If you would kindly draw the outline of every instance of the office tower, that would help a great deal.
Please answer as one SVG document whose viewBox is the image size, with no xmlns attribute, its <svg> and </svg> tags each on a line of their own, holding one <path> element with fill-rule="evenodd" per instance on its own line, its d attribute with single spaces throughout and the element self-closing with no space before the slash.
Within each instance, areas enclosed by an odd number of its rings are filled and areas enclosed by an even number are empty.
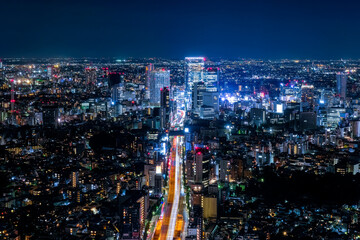
<svg viewBox="0 0 360 240">
<path fill-rule="evenodd" d="M 186 102 L 186 107 L 189 111 L 191 109 L 193 97 L 192 98 L 192 93 L 195 82 L 196 83 L 200 82 L 204 80 L 204 66 L 205 58 L 203 57 L 186 57 L 185 60 L 185 86 L 186 84 L 185 98 L 191 100 Z"/>
<path fill-rule="evenodd" d="M 200 92 L 201 103 L 200 110 L 200 118 L 205 119 L 213 119 L 219 111 L 219 92 L 215 91 L 204 91 Z"/>
<path fill-rule="evenodd" d="M 219 111 L 219 93 L 217 92 L 203 92 L 202 95 L 202 103 L 205 107 L 206 106 L 214 108 L 214 111 L 217 112 Z"/>
<path fill-rule="evenodd" d="M 206 87 L 206 91 L 209 92 L 218 92 L 219 90 L 219 69 L 217 68 L 209 67 L 211 68 L 207 68 L 204 73 L 204 82 Z"/>
<path fill-rule="evenodd" d="M 150 99 L 150 87 L 151 77 L 151 73 L 154 69 L 154 65 L 153 64 L 149 64 L 146 68 L 146 74 L 147 72 L 146 80 L 145 89 L 146 87 L 145 98 L 146 99 Z"/>
<path fill-rule="evenodd" d="M 170 107 L 170 101 L 169 96 L 170 92 L 168 87 L 165 87 L 160 90 L 161 91 L 160 108 L 160 112 L 161 122 L 160 124 L 162 129 L 170 127 L 167 125 L 169 125 Z"/>
<path fill-rule="evenodd" d="M 186 57 L 185 60 L 185 68 L 186 66 L 185 73 L 185 80 L 187 87 L 187 91 L 191 91 L 195 83 L 199 82 L 204 80 L 204 66 L 205 58 L 203 57 Z"/>
<path fill-rule="evenodd" d="M 59 126 L 60 122 L 60 111 L 58 107 L 56 106 L 43 106 L 43 125 L 46 127 L 50 127 L 55 128 Z"/>
<path fill-rule="evenodd" d="M 85 82 L 87 86 L 94 86 L 96 84 L 97 78 L 97 71 L 96 67 L 86 67 L 85 70 Z"/>
<path fill-rule="evenodd" d="M 194 182 L 203 185 L 203 187 L 207 187 L 209 184 L 209 173 L 210 161 L 210 157 L 208 153 L 208 150 L 205 148 L 196 147 L 195 150 L 194 161 L 195 165 L 194 169 L 195 173 L 195 177 Z"/>
<path fill-rule="evenodd" d="M 302 85 L 301 90 L 301 99 L 302 107 L 303 111 L 313 111 L 314 107 L 314 87 L 313 85 L 309 85 L 305 84 L 307 85 Z"/>
<path fill-rule="evenodd" d="M 202 93 L 206 91 L 206 87 L 204 83 L 205 82 L 197 82 L 195 83 L 194 83 L 191 96 L 192 104 L 191 106 L 193 111 L 196 113 L 199 113 L 200 109 L 200 108 L 203 104 L 203 97 Z"/>
<path fill-rule="evenodd" d="M 1 59 L 0 60 L 0 69 L 4 68 L 3 67 L 3 63 Z"/>
<path fill-rule="evenodd" d="M 343 72 L 341 72 L 336 74 L 337 84 L 337 94 L 339 94 L 341 98 L 345 99 L 346 97 L 347 80 L 347 74 Z"/>
<path fill-rule="evenodd" d="M 111 104 L 114 108 L 114 111 L 112 115 L 116 117 L 121 114 L 122 111 L 120 103 L 122 97 L 123 87 L 124 75 L 116 72 L 111 72 L 108 76 L 108 85 L 111 90 Z"/>
<path fill-rule="evenodd" d="M 163 68 L 161 69 L 157 69 L 153 70 L 150 74 L 150 102 L 152 105 L 159 106 L 160 104 L 161 93 L 161 89 L 166 87 L 169 88 L 170 86 L 170 70 L 167 70 Z"/>
</svg>

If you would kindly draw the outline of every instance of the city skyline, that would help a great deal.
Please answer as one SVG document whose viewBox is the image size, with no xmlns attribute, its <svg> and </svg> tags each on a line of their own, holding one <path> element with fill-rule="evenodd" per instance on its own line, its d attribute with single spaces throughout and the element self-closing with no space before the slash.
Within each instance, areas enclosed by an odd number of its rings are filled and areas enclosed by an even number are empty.
<svg viewBox="0 0 360 240">
<path fill-rule="evenodd" d="M 6 240 L 65 240 L 80 239 L 103 240 L 274 240 L 307 240 L 360 239 L 360 59 L 359 2 L 352 1 L 268 0 L 185 0 L 181 1 L 147 0 L 124 1 L 72 0 L 49 1 L 41 0 L 0 1 L 0 238 Z"/>
</svg>

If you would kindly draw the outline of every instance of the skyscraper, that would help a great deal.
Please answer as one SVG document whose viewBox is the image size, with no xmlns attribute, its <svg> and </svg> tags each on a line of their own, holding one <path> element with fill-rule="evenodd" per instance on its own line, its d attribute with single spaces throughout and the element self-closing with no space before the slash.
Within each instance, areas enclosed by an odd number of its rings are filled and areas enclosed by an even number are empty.
<svg viewBox="0 0 360 240">
<path fill-rule="evenodd" d="M 112 72 L 107 76 L 109 76 L 109 80 L 108 83 L 109 87 L 111 90 L 111 105 L 113 105 L 115 109 L 114 108 L 114 116 L 119 116 L 117 115 L 121 114 L 120 104 L 121 96 L 123 91 L 123 87 L 124 75 L 116 72 Z"/>
<path fill-rule="evenodd" d="M 85 71 L 86 82 L 85 82 L 87 86 L 94 86 L 96 84 L 97 78 L 97 71 L 96 67 L 87 67 L 86 66 Z"/>
<path fill-rule="evenodd" d="M 146 72 L 147 74 L 146 78 L 145 91 L 146 89 L 145 95 L 145 99 L 150 99 L 150 85 L 151 73 L 154 69 L 154 65 L 150 63 L 146 68 Z"/>
<path fill-rule="evenodd" d="M 160 124 L 162 129 L 167 128 L 168 128 L 169 119 L 170 113 L 170 103 L 169 94 L 170 92 L 168 87 L 165 87 L 161 89 L 161 93 L 160 110 L 161 120 Z"/>
<path fill-rule="evenodd" d="M 209 184 L 209 172 L 210 158 L 209 160 L 208 150 L 205 148 L 199 147 L 195 147 L 195 152 L 194 156 L 195 160 L 195 166 L 194 170 L 195 174 L 195 180 L 194 178 L 195 183 L 198 183 L 203 185 L 203 187 L 207 187 Z"/>
<path fill-rule="evenodd" d="M 203 81 L 204 77 L 204 66 L 205 58 L 203 57 L 186 57 L 185 60 L 185 68 L 186 66 L 185 73 L 185 80 L 187 91 L 187 92 L 191 92 L 192 88 L 193 90 L 193 85 L 198 82 Z"/>
<path fill-rule="evenodd" d="M 218 68 L 210 67 L 211 68 L 207 68 L 204 73 L 204 82 L 206 87 L 206 91 L 209 92 L 218 92 L 219 90 L 219 70 Z"/>
<path fill-rule="evenodd" d="M 206 91 L 206 87 L 204 83 L 205 82 L 196 82 L 195 84 L 194 82 L 193 88 L 191 94 L 191 98 L 192 102 L 191 104 L 193 112 L 198 113 L 200 109 L 200 108 L 203 104 L 203 95 L 202 93 Z"/>
<path fill-rule="evenodd" d="M 341 98 L 345 99 L 346 97 L 347 80 L 347 74 L 343 72 L 340 72 L 336 74 L 337 84 L 337 94 L 339 94 Z"/>
<path fill-rule="evenodd" d="M 166 87 L 170 87 L 170 70 L 167 70 L 163 68 L 162 69 L 158 69 L 151 71 L 150 76 L 150 102 L 151 104 L 159 106 L 160 104 L 160 97 L 161 89 Z"/>
<path fill-rule="evenodd" d="M 303 111 L 313 111 L 314 107 L 314 86 L 305 84 L 306 85 L 302 85 L 301 90 L 301 107 Z"/>
<path fill-rule="evenodd" d="M 194 113 L 200 113 L 202 107 L 205 107 L 213 113 L 217 112 L 219 109 L 218 105 L 219 87 L 218 78 L 219 80 L 219 72 L 218 68 L 208 68 L 203 71 L 203 78 L 193 83 L 192 87 L 191 96 L 191 108 Z"/>
</svg>

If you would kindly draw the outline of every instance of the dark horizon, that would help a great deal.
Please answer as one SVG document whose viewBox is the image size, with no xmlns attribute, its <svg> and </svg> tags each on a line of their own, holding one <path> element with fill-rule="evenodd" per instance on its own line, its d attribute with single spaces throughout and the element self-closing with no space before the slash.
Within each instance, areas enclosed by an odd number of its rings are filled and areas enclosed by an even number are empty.
<svg viewBox="0 0 360 240">
<path fill-rule="evenodd" d="M 67 57 L 74 58 L 100 57 L 129 58 L 168 58 L 181 59 L 185 57 L 198 55 L 211 57 L 278 60 L 283 59 L 310 59 L 315 60 L 356 59 L 360 59 L 360 33 L 359 29 L 360 23 L 357 10 L 360 6 L 360 2 L 346 1 L 286 1 L 282 0 L 268 1 L 263 0 L 247 1 L 200 1 L 192 2 L 188 0 L 180 2 L 158 1 L 107 1 L 103 3 L 93 0 L 51 2 L 42 0 L 32 1 L 19 0 L 2 3 L 0 11 L 3 27 L 0 42 L 0 58 L 22 57 L 29 58 Z"/>
</svg>

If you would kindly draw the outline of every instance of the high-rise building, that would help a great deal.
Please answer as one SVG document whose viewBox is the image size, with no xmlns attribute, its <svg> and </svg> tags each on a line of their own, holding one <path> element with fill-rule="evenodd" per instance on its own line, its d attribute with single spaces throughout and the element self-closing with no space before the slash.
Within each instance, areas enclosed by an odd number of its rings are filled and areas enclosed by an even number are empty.
<svg viewBox="0 0 360 240">
<path fill-rule="evenodd" d="M 196 147 L 195 149 L 195 153 L 194 157 L 195 159 L 194 164 L 195 162 L 194 173 L 195 171 L 194 178 L 195 176 L 194 182 L 197 183 L 202 184 L 206 188 L 209 184 L 209 174 L 210 160 L 210 156 L 208 156 L 208 150 L 205 148 Z"/>
<path fill-rule="evenodd" d="M 170 127 L 167 125 L 169 125 L 170 107 L 170 101 L 169 96 L 170 92 L 168 87 L 165 87 L 160 90 L 161 91 L 160 108 L 160 112 L 161 120 L 160 124 L 162 129 Z"/>
<path fill-rule="evenodd" d="M 122 95 L 123 89 L 124 75 L 116 72 L 112 72 L 108 75 L 109 77 L 108 83 L 110 90 L 111 88 L 111 104 L 114 108 L 114 110 L 115 110 L 113 115 L 116 117 L 122 112 L 120 102 Z"/>
<path fill-rule="evenodd" d="M 199 113 L 201 107 L 203 103 L 203 95 L 202 93 L 206 91 L 206 87 L 203 81 L 194 83 L 191 96 L 192 104 L 192 108 L 193 112 L 198 113 Z"/>
<path fill-rule="evenodd" d="M 0 69 L 4 68 L 3 67 L 3 63 L 1 59 L 0 60 Z"/>
<path fill-rule="evenodd" d="M 198 82 L 203 81 L 204 77 L 204 66 L 205 58 L 203 57 L 186 57 L 185 60 L 186 71 L 185 72 L 185 80 L 187 87 L 188 91 L 192 90 L 194 84 Z"/>
<path fill-rule="evenodd" d="M 150 63 L 146 68 L 146 72 L 147 74 L 146 78 L 145 91 L 146 89 L 145 94 L 145 99 L 150 99 L 150 87 L 151 77 L 151 73 L 154 69 L 154 65 Z"/>
<path fill-rule="evenodd" d="M 202 104 L 205 106 L 214 108 L 214 111 L 217 112 L 219 111 L 219 93 L 217 92 L 203 92 L 202 95 Z"/>
<path fill-rule="evenodd" d="M 209 92 L 218 92 L 219 90 L 219 69 L 217 68 L 209 67 L 211 68 L 207 68 L 204 73 L 204 82 L 206 87 L 206 91 Z"/>
<path fill-rule="evenodd" d="M 194 84 L 200 82 L 204 80 L 204 70 L 205 58 L 203 57 L 186 57 L 185 60 L 185 83 L 186 87 L 185 98 L 189 99 L 191 101 L 186 102 L 187 109 L 190 110 L 192 105 L 192 101 L 193 99 L 192 97 Z"/>
<path fill-rule="evenodd" d="M 347 80 L 347 74 L 343 72 L 340 72 L 336 74 L 337 86 L 337 94 L 339 94 L 341 98 L 345 99 L 346 97 Z"/>
<path fill-rule="evenodd" d="M 97 71 L 96 67 L 86 67 L 85 70 L 85 82 L 87 86 L 94 86 L 96 84 L 97 78 Z"/>
<path fill-rule="evenodd" d="M 305 84 L 307 85 L 302 85 L 301 90 L 301 99 L 302 107 L 303 111 L 312 111 L 314 108 L 314 87 L 313 85 L 309 85 Z"/>
<path fill-rule="evenodd" d="M 151 104 L 159 106 L 160 104 L 161 93 L 161 89 L 166 87 L 169 88 L 170 86 L 170 70 L 167 70 L 163 68 L 161 69 L 157 69 L 153 70 L 150 74 L 150 102 Z"/>
</svg>

